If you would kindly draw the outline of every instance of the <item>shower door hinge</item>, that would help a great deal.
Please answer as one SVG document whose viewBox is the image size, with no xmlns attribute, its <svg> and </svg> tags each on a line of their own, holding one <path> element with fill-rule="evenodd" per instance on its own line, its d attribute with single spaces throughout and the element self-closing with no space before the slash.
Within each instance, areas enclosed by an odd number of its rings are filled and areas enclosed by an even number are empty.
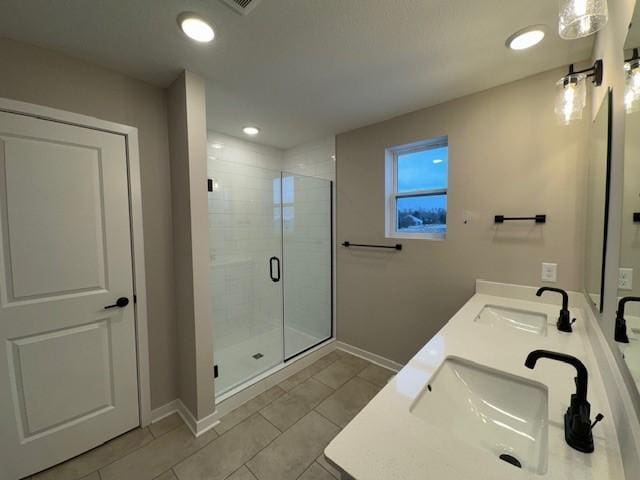
<svg viewBox="0 0 640 480">
<path fill-rule="evenodd" d="M 213 179 L 207 179 L 207 188 L 208 192 L 213 192 Z"/>
<path fill-rule="evenodd" d="M 214 378 L 218 378 L 219 374 L 219 372 L 218 365 L 214 365 Z"/>
</svg>

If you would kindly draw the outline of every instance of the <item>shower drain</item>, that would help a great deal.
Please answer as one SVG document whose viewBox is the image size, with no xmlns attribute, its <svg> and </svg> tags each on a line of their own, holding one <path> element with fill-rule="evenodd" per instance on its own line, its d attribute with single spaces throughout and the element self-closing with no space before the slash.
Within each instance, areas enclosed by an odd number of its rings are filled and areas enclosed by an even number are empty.
<svg viewBox="0 0 640 480">
<path fill-rule="evenodd" d="M 257 360 L 263 357 L 264 355 L 261 353 L 257 353 L 251 356 L 253 357 L 253 358 Z"/>
</svg>

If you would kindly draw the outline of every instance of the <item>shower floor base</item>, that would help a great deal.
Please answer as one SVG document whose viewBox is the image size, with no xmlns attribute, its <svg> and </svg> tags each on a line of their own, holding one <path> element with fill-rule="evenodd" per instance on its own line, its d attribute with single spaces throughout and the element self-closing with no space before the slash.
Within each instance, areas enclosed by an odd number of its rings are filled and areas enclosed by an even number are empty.
<svg viewBox="0 0 640 480">
<path fill-rule="evenodd" d="M 228 347 L 216 349 L 214 353 L 215 362 L 218 367 L 218 376 L 215 380 L 215 387 L 216 395 L 220 395 L 239 386 L 258 375 L 283 362 L 283 334 L 281 328 L 275 328 L 262 334 Z M 290 357 L 310 347 L 319 343 L 325 339 L 310 335 L 290 327 L 286 327 L 284 332 L 286 349 L 286 357 Z"/>
</svg>

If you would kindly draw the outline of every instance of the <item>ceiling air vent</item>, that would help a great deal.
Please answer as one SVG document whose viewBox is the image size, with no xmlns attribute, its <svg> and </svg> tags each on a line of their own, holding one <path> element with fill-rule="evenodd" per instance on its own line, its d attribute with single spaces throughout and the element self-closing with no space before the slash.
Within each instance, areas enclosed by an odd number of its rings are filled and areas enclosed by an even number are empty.
<svg viewBox="0 0 640 480">
<path fill-rule="evenodd" d="M 247 15 L 259 4 L 261 0 L 221 0 L 226 4 L 239 13 L 243 15 Z"/>
</svg>

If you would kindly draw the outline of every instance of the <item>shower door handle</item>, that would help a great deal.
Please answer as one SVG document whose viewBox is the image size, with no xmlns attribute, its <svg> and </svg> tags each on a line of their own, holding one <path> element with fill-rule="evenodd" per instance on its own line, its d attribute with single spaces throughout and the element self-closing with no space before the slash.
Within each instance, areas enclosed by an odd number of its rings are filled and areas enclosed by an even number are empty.
<svg viewBox="0 0 640 480">
<path fill-rule="evenodd" d="M 272 256 L 269 261 L 270 265 L 270 275 L 271 279 L 274 283 L 279 282 L 281 278 L 280 265 L 280 261 L 278 257 Z M 277 268 L 276 271 L 277 276 L 274 276 L 274 260 Z"/>
</svg>

